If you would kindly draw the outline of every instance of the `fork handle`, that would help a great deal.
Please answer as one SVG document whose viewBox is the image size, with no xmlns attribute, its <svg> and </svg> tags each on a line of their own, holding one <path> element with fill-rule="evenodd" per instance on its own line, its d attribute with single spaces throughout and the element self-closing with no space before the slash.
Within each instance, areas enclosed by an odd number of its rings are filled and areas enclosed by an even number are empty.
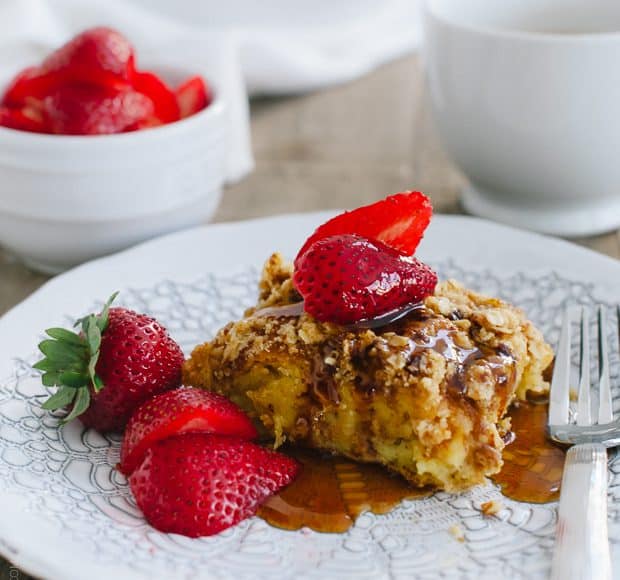
<svg viewBox="0 0 620 580">
<path fill-rule="evenodd" d="M 607 524 L 607 452 L 603 445 L 595 443 L 574 445 L 567 453 L 562 482 L 555 548 L 553 558 L 551 580 L 611 580 L 612 576 Z"/>
</svg>

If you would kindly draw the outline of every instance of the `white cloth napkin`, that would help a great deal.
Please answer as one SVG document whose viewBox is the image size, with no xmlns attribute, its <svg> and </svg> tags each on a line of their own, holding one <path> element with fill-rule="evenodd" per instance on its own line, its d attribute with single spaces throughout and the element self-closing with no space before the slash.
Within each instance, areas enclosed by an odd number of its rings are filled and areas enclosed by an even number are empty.
<svg viewBox="0 0 620 580">
<path fill-rule="evenodd" d="M 360 76 L 380 64 L 415 48 L 419 38 L 416 0 L 338 0 L 317 0 L 301 3 L 288 0 L 228 0 L 224 2 L 217 0 L 108 0 L 101 2 L 90 0 L 0 0 L 0 85 L 4 85 L 18 70 L 39 61 L 49 52 L 83 29 L 98 25 L 112 26 L 123 32 L 136 47 L 139 67 L 147 68 L 162 65 L 183 67 L 190 73 L 199 73 L 210 81 L 227 104 L 230 138 L 226 182 L 234 182 L 247 174 L 253 167 L 247 98 L 247 94 L 278 94 L 313 90 Z"/>
<path fill-rule="evenodd" d="M 250 94 L 274 94 L 309 91 L 356 78 L 380 64 L 414 49 L 418 44 L 420 36 L 418 0 L 313 0 L 309 3 L 290 0 L 174 0 L 130 0 L 135 4 L 159 12 L 176 21 L 204 28 L 235 31 L 240 49 L 242 68 Z"/>
</svg>

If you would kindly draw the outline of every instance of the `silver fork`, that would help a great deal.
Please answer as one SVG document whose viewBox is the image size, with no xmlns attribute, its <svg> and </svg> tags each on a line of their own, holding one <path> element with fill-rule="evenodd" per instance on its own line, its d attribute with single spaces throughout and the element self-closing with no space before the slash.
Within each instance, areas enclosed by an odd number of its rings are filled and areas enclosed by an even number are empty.
<svg viewBox="0 0 620 580">
<path fill-rule="evenodd" d="M 607 448 L 620 445 L 620 421 L 614 421 L 613 415 L 605 314 L 605 307 L 598 306 L 598 412 L 595 422 L 592 416 L 592 396 L 591 392 L 589 322 L 588 310 L 582 308 L 579 313 L 580 335 L 580 366 L 576 416 L 570 409 L 571 329 L 574 309 L 565 313 L 558 345 L 551 387 L 548 430 L 552 440 L 572 446 L 567 453 L 563 476 L 558 516 L 557 535 L 551 574 L 552 580 L 611 580 L 612 576 L 607 524 Z M 620 306 L 617 315 L 620 322 Z"/>
</svg>

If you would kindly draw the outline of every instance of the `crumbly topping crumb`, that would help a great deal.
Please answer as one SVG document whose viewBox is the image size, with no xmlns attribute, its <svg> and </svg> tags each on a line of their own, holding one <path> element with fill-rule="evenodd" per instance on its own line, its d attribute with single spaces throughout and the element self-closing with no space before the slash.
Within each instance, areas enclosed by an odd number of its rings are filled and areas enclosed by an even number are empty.
<svg viewBox="0 0 620 580">
<path fill-rule="evenodd" d="M 465 535 L 462 529 L 456 524 L 455 524 L 449 527 L 448 531 L 453 538 L 459 542 L 465 542 Z"/>
<path fill-rule="evenodd" d="M 503 508 L 503 503 L 497 500 L 491 500 L 481 504 L 480 511 L 486 516 L 494 516 L 498 514 Z"/>
</svg>

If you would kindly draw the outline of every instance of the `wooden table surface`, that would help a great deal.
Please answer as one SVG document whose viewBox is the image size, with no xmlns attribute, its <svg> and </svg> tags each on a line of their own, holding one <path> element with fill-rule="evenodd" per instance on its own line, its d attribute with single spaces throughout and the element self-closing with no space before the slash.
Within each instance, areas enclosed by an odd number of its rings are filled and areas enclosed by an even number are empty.
<svg viewBox="0 0 620 580">
<path fill-rule="evenodd" d="M 419 63 L 417 57 L 408 57 L 387 65 L 358 81 L 318 93 L 296 97 L 258 100 L 252 103 L 252 130 L 256 169 L 248 178 L 226 190 L 214 221 L 228 221 L 261 216 L 322 209 L 355 207 L 404 189 L 421 189 L 431 196 L 436 212 L 461 213 L 458 197 L 464 178 L 442 151 L 429 110 Z M 47 276 L 33 273 L 0 250 L 0 315 L 26 297 L 47 280 Z M 582 239 L 575 242 L 620 259 L 620 232 Z M 30 577 L 0 558 L 0 580 L 24 580 Z"/>
</svg>

